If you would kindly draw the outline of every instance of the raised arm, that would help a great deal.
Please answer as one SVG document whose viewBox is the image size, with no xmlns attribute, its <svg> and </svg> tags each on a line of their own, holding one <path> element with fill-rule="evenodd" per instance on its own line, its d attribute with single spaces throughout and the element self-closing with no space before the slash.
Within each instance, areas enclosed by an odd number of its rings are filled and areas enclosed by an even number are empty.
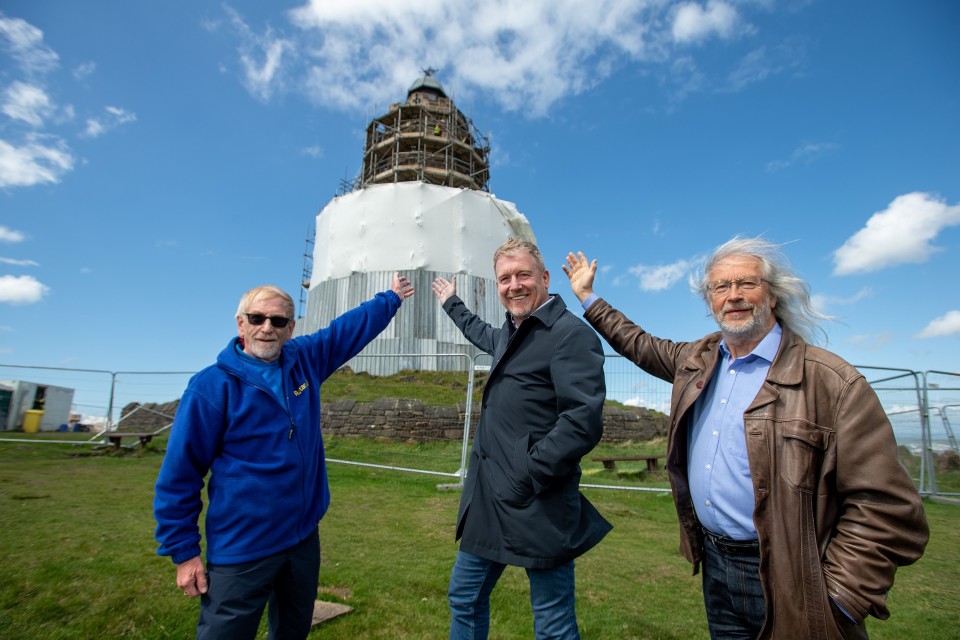
<svg viewBox="0 0 960 640">
<path fill-rule="evenodd" d="M 432 286 L 433 291 L 441 306 L 464 336 L 469 341 L 483 351 L 492 355 L 495 348 L 498 330 L 490 325 L 468 309 L 465 304 L 456 294 L 456 276 L 451 276 L 450 280 L 440 277 L 435 279 Z"/>
<path fill-rule="evenodd" d="M 412 285 L 406 277 L 400 275 L 398 271 L 394 273 L 391 289 L 399 296 L 402 301 L 414 294 L 414 289 Z"/>
<path fill-rule="evenodd" d="M 564 273 L 568 276 L 573 292 L 581 302 L 585 301 L 593 292 L 593 284 L 597 268 L 597 260 L 589 261 L 582 252 L 578 252 L 576 256 L 572 252 L 567 255 L 566 260 L 567 264 L 562 266 Z"/>
</svg>

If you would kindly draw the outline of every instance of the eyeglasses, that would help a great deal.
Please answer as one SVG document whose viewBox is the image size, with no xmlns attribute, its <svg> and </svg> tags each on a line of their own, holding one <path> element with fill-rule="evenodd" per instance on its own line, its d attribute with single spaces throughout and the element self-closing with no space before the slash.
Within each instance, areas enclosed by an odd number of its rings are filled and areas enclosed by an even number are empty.
<svg viewBox="0 0 960 640">
<path fill-rule="evenodd" d="M 283 328 L 287 326 L 291 319 L 283 316 L 269 316 L 262 314 L 252 313 L 244 313 L 250 325 L 258 326 L 263 325 L 269 318 L 272 328 Z"/>
<path fill-rule="evenodd" d="M 707 288 L 710 293 L 715 296 L 720 296 L 728 294 L 731 290 L 732 286 L 736 285 L 741 292 L 747 292 L 754 291 L 766 281 L 759 276 L 746 276 L 732 280 L 721 280 L 710 283 Z"/>
</svg>

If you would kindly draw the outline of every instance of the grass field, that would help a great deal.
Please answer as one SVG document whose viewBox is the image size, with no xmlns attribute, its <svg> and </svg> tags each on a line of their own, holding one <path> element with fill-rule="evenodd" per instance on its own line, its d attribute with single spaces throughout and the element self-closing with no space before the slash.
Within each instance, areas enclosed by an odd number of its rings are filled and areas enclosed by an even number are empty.
<svg viewBox="0 0 960 640">
<path fill-rule="evenodd" d="M 193 638 L 197 604 L 175 589 L 173 564 L 155 555 L 152 489 L 163 455 L 163 437 L 143 450 L 107 451 L 69 445 L 0 442 L 0 639 L 49 640 L 108 638 Z M 414 639 L 447 637 L 446 585 L 456 549 L 452 534 L 459 492 L 437 490 L 442 478 L 333 463 L 329 469 L 334 501 L 320 528 L 322 549 L 321 599 L 348 603 L 355 611 L 315 628 L 311 638 L 351 640 L 370 638 Z M 577 561 L 578 615 L 583 639 L 695 639 L 707 637 L 699 581 L 677 552 L 677 522 L 668 493 L 585 489 L 586 495 L 616 527 L 599 546 Z M 892 618 L 867 623 L 874 639 L 957 639 L 960 626 L 960 506 L 926 503 L 932 534 L 926 554 L 917 564 L 901 569 L 889 598 Z M 532 638 L 532 625 L 526 580 L 522 570 L 509 569 L 494 593 L 491 638 Z M 460 461 L 456 443 L 418 444 L 330 440 L 330 456 L 363 455 L 368 461 L 406 463 L 410 456 Z M 616 481 L 627 486 L 662 486 L 664 479 L 655 473 L 643 478 L 629 472 Z M 584 466 L 587 479 L 602 473 L 593 462 Z M 50 434 L 59 440 L 74 434 Z"/>
</svg>

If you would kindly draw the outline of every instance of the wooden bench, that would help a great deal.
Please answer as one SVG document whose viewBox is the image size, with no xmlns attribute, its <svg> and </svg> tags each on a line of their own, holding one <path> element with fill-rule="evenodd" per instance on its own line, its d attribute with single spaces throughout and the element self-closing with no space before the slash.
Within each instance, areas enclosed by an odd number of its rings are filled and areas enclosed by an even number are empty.
<svg viewBox="0 0 960 640">
<path fill-rule="evenodd" d="M 646 465 L 647 471 L 653 471 L 659 469 L 659 460 L 664 459 L 666 455 L 653 455 L 651 456 L 630 456 L 608 457 L 596 457 L 592 458 L 593 461 L 602 463 L 605 470 L 616 471 L 616 462 L 621 461 L 645 461 Z"/>
<path fill-rule="evenodd" d="M 154 435 L 153 433 L 116 432 L 108 432 L 102 436 L 112 444 L 114 450 L 120 450 L 122 439 L 125 437 L 133 437 L 139 439 L 141 448 L 146 446 L 152 439 Z"/>
</svg>

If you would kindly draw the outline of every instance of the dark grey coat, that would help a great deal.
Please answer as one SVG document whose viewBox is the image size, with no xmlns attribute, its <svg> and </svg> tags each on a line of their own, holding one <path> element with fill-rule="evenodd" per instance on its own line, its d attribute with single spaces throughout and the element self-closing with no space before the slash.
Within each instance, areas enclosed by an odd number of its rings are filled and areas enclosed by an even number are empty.
<svg viewBox="0 0 960 640">
<path fill-rule="evenodd" d="M 596 333 L 568 310 L 558 295 L 515 329 L 509 315 L 502 328 L 495 328 L 468 310 L 462 300 L 454 295 L 444 303 L 444 309 L 470 342 L 493 356 L 493 363 L 483 395 L 479 427 L 475 436 L 458 516 L 457 536 L 464 552 L 502 563 L 536 569 L 554 568 L 581 555 L 598 543 L 612 527 L 579 491 L 580 461 L 601 439 L 603 428 L 602 410 L 605 397 L 604 358 Z"/>
</svg>

